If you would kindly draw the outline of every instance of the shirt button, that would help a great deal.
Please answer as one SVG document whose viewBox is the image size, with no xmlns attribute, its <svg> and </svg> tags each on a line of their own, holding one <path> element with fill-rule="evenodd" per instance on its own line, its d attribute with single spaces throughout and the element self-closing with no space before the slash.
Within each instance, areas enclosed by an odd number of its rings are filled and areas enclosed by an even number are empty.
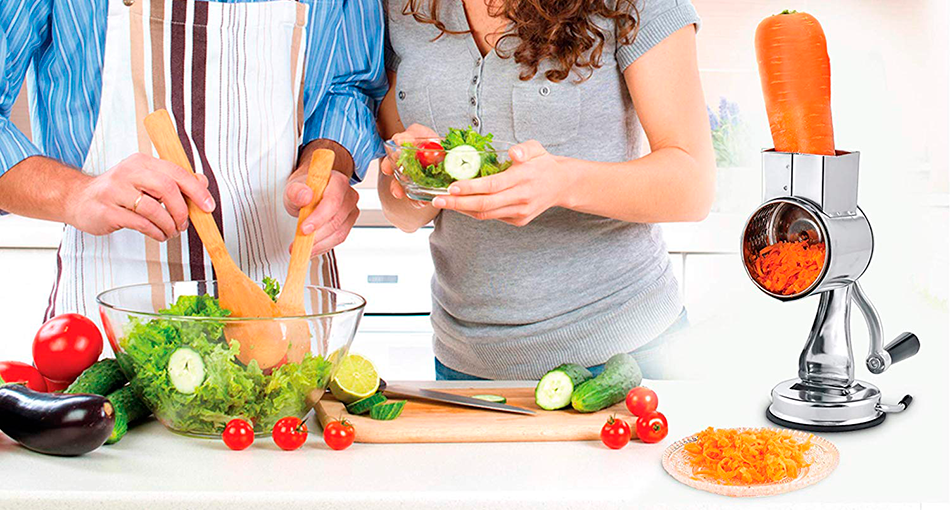
<svg viewBox="0 0 950 510">
<path fill-rule="evenodd" d="M 131 6 L 134 4 L 134 0 L 123 0 L 123 4 L 126 6 Z"/>
<path fill-rule="evenodd" d="M 470 99 L 470 103 L 472 106 L 476 106 L 477 105 L 477 101 L 476 97 L 472 96 Z"/>
<path fill-rule="evenodd" d="M 478 78 L 477 74 L 476 76 L 474 76 L 472 80 L 472 84 L 477 84 Z"/>
<path fill-rule="evenodd" d="M 476 63 L 477 65 L 481 65 L 482 60 L 481 58 L 477 58 Z"/>
<path fill-rule="evenodd" d="M 472 119 L 472 123 L 474 127 L 478 127 L 479 125 L 479 121 L 477 117 L 473 117 Z"/>
<path fill-rule="evenodd" d="M 405 91 L 399 91 L 398 93 L 398 97 L 400 100 L 404 100 L 406 98 L 406 94 Z M 130 0 L 125 0 L 128 1 L 132 1 Z"/>
<path fill-rule="evenodd" d="M 539 92 L 541 96 L 548 96 L 550 93 L 550 88 L 546 85 L 540 88 Z"/>
</svg>

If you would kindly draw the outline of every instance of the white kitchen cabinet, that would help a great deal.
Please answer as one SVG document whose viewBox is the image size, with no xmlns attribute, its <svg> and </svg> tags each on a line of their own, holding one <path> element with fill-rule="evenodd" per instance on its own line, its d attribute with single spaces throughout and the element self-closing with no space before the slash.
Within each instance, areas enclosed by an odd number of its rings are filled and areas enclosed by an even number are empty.
<svg viewBox="0 0 950 510">
<path fill-rule="evenodd" d="M 33 338 L 42 321 L 56 272 L 56 249 L 14 248 L 0 248 L 0 270 L 2 285 L 0 292 L 0 322 L 3 326 L 0 336 L 0 359 L 27 361 L 32 360 L 31 347 Z"/>
</svg>

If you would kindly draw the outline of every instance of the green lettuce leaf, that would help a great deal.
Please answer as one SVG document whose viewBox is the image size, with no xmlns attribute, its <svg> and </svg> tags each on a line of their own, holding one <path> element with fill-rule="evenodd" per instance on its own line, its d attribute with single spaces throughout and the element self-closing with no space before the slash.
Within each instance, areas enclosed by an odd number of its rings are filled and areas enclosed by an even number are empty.
<svg viewBox="0 0 950 510">
<path fill-rule="evenodd" d="M 278 298 L 280 291 L 280 283 L 275 279 L 268 276 L 265 276 L 262 281 L 264 290 L 273 301 L 276 302 Z"/>
</svg>

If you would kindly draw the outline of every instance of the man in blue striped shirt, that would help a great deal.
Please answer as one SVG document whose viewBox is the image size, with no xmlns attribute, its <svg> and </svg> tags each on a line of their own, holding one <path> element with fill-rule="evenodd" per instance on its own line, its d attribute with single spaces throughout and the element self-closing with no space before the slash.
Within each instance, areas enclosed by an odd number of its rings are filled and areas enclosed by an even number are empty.
<svg viewBox="0 0 950 510">
<path fill-rule="evenodd" d="M 188 227 L 182 194 L 209 211 L 216 208 L 205 177 L 197 181 L 176 167 L 147 156 L 128 158 L 97 177 L 79 172 L 89 151 L 100 109 L 102 73 L 109 4 L 120 0 L 0 0 L 0 211 L 68 223 L 83 232 L 99 235 L 130 227 L 161 242 L 176 237 Z M 303 127 L 299 162 L 309 162 L 309 154 L 317 148 L 328 148 L 336 153 L 335 171 L 321 202 L 301 230 L 315 233 L 314 253 L 324 253 L 345 238 L 358 216 L 356 192 L 349 185 L 362 177 L 369 163 L 383 149 L 375 127 L 375 109 L 388 88 L 383 70 L 383 14 L 379 0 L 342 0 L 338 2 L 300 0 L 310 6 L 303 97 Z M 9 121 L 10 109 L 28 73 L 30 81 L 33 142 Z M 292 215 L 313 196 L 305 184 L 306 168 L 301 164 L 286 181 L 284 205 Z M 112 191 L 130 185 L 138 189 L 151 189 L 144 199 L 155 199 L 163 206 L 135 215 L 142 194 L 132 203 Z M 232 0 L 208 0 L 213 2 L 240 3 Z M 136 0 L 122 0 L 129 7 Z"/>
</svg>

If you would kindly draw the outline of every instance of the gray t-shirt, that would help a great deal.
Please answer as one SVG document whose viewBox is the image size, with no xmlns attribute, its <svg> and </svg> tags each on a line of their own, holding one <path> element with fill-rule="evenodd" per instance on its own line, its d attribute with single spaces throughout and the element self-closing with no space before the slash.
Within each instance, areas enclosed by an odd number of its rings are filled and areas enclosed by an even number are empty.
<svg viewBox="0 0 950 510">
<path fill-rule="evenodd" d="M 452 211 L 444 211 L 436 218 L 430 246 L 436 272 L 432 280 L 434 344 L 437 359 L 454 370 L 492 379 L 534 379 L 563 361 L 596 366 L 618 352 L 631 351 L 653 339 L 675 321 L 683 306 L 659 225 L 625 222 L 553 207 L 522 228 L 495 221 L 479 221 Z M 617 47 L 612 22 L 599 20 L 607 37 L 601 65 L 589 79 L 577 84 L 574 76 L 556 84 L 544 78 L 544 65 L 532 80 L 519 80 L 520 66 L 511 58 L 501 58 L 493 51 L 483 58 L 470 34 L 438 36 L 438 29 L 402 14 L 402 0 L 389 0 L 387 66 L 397 72 L 396 108 L 404 125 L 424 124 L 443 134 L 452 128 L 473 127 L 483 133 L 493 133 L 495 141 L 521 142 L 536 139 L 552 154 L 595 161 L 618 162 L 639 156 L 642 131 L 621 71 L 674 31 L 700 21 L 688 0 L 639 0 L 639 28 L 633 44 Z M 469 29 L 461 0 L 441 1 L 440 18 L 451 31 Z"/>
</svg>

